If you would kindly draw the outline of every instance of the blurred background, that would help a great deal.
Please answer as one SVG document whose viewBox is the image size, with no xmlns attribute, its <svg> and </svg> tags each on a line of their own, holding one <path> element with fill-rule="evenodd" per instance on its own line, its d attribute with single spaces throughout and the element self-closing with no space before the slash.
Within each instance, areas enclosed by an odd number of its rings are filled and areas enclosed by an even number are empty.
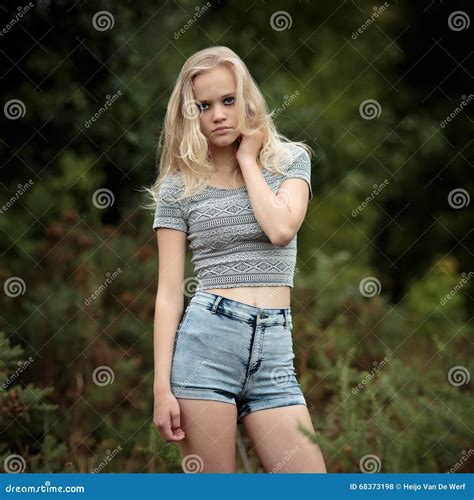
<svg viewBox="0 0 474 500">
<path fill-rule="evenodd" d="M 0 5 L 2 97 L 0 195 L 1 292 L 0 297 L 0 463 L 4 472 L 182 472 L 177 444 L 162 441 L 153 424 L 153 321 L 158 265 L 156 237 L 143 191 L 157 176 L 156 147 L 170 93 L 184 61 L 197 50 L 214 45 L 227 45 L 239 54 L 262 90 L 280 133 L 313 146 L 312 182 L 315 195 L 298 236 L 298 260 L 292 299 L 296 367 L 329 472 L 465 472 L 473 470 L 472 413 L 473 325 L 472 164 L 472 14 L 467 1 L 370 2 L 365 0 L 304 2 L 212 1 L 198 5 L 192 2 L 44 0 Z M 263 472 L 247 435 L 239 429 L 238 472 Z M 193 272 L 188 254 L 186 277 L 192 280 Z"/>
</svg>

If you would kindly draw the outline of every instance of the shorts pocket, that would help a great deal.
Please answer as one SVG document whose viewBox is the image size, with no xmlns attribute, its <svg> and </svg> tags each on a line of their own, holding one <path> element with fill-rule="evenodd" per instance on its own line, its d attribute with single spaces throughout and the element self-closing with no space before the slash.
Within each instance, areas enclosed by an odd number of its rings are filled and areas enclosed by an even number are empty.
<svg viewBox="0 0 474 500">
<path fill-rule="evenodd" d="M 286 327 L 282 324 L 279 324 L 265 327 L 265 330 L 263 338 L 263 346 L 262 359 L 274 366 L 273 365 L 282 367 L 288 365 L 295 357 L 293 349 L 292 333 L 289 322 Z"/>
<path fill-rule="evenodd" d="M 177 345 L 178 339 L 180 335 L 181 332 L 186 325 L 189 317 L 189 312 L 191 305 L 190 303 L 186 308 L 179 324 L 176 331 L 174 344 L 173 353 L 175 352 Z"/>
</svg>

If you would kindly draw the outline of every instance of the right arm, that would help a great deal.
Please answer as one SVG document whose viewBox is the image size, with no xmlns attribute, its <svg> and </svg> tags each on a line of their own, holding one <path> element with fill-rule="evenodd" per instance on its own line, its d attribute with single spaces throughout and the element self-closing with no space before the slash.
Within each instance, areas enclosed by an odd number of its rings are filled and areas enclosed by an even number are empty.
<svg viewBox="0 0 474 500">
<path fill-rule="evenodd" d="M 170 392 L 170 378 L 173 348 L 177 329 L 184 310 L 184 297 L 182 288 L 184 275 L 186 248 L 186 233 L 161 227 L 157 232 L 157 238 L 159 258 L 158 287 L 155 304 L 154 329 L 154 366 L 155 370 L 154 383 L 155 392 Z"/>
<path fill-rule="evenodd" d="M 154 390 L 154 416 L 153 420 L 163 438 L 168 441 L 178 441 L 184 438 L 185 434 L 180 425 L 180 410 L 178 402 L 171 391 L 170 378 L 174 343 L 177 329 L 184 310 L 184 296 L 182 288 L 184 275 L 186 248 L 186 232 L 161 227 L 157 232 L 159 259 L 158 288 L 155 304 L 153 343 L 154 347 L 154 364 L 155 370 L 153 392 Z"/>
</svg>

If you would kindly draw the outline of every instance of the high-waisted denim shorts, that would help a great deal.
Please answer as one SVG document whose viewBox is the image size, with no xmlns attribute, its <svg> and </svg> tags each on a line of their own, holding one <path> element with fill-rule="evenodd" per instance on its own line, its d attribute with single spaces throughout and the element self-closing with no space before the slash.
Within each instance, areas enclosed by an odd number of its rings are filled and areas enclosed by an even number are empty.
<svg viewBox="0 0 474 500">
<path fill-rule="evenodd" d="M 215 400 L 237 405 L 237 423 L 242 424 L 242 418 L 251 412 L 264 409 L 294 405 L 307 405 L 296 376 L 293 360 L 292 323 L 291 308 L 261 308 L 212 293 L 200 290 L 190 300 L 176 332 L 171 372 L 171 390 L 176 398 Z"/>
</svg>

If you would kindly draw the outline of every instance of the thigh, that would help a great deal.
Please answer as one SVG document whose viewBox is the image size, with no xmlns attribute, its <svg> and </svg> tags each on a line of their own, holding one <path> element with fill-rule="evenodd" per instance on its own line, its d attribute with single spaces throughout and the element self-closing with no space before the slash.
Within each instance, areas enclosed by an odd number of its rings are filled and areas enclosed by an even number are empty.
<svg viewBox="0 0 474 500">
<path fill-rule="evenodd" d="M 318 445 L 297 428 L 299 424 L 308 432 L 315 433 L 308 410 L 305 405 L 293 405 L 256 411 L 244 416 L 242 421 L 251 440 L 254 448 L 266 472 L 279 472 L 292 473 L 303 472 L 308 473 L 327 472 L 322 454 Z"/>
<path fill-rule="evenodd" d="M 187 436 L 178 443 L 182 460 L 181 464 L 184 472 L 203 472 L 207 473 L 228 472 L 235 472 L 236 422 L 236 408 L 235 404 L 206 400 L 189 399 L 177 398 L 180 408 L 180 424 Z"/>
</svg>

